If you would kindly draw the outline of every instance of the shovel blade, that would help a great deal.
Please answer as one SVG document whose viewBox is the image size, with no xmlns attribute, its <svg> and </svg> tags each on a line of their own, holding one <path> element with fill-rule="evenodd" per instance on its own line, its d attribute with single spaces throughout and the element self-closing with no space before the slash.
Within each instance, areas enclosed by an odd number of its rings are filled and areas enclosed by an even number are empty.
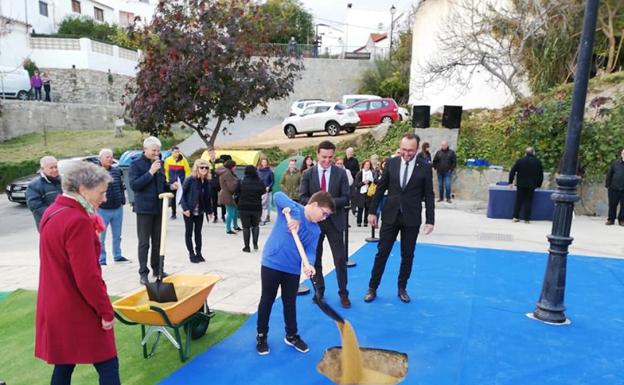
<svg viewBox="0 0 624 385">
<path fill-rule="evenodd" d="M 168 302 L 177 302 L 178 300 L 175 289 L 173 283 L 163 282 L 159 279 L 154 282 L 150 282 L 146 284 L 146 288 L 148 295 L 149 300 L 152 301 L 161 303 Z"/>
</svg>

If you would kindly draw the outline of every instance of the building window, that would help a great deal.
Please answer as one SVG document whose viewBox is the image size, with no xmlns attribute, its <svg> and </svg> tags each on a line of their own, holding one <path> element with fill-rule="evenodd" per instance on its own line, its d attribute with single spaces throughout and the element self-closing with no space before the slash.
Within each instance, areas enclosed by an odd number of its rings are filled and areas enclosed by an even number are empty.
<svg viewBox="0 0 624 385">
<path fill-rule="evenodd" d="M 48 17 L 48 4 L 44 1 L 39 1 L 39 9 L 40 15 Z"/>
<path fill-rule="evenodd" d="M 104 21 L 104 11 L 101 9 L 97 7 L 94 7 L 94 16 L 95 20 L 102 21 Z"/>
<path fill-rule="evenodd" d="M 72 12 L 80 14 L 81 12 L 81 6 L 80 1 L 76 0 L 72 0 L 71 2 L 72 6 Z"/>
</svg>

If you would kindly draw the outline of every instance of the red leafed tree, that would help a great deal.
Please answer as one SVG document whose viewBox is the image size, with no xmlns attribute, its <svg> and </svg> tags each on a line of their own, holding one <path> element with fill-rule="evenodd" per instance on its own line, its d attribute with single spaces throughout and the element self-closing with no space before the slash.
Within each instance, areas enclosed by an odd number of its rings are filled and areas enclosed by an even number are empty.
<svg viewBox="0 0 624 385">
<path fill-rule="evenodd" d="M 283 98 L 293 91 L 293 85 L 303 67 L 300 59 L 284 55 L 265 42 L 280 26 L 274 24 L 259 8 L 254 2 L 247 0 L 203 0 L 167 1 L 161 0 L 158 6 L 151 24 L 133 33 L 140 34 L 144 52 L 136 79 L 136 85 L 128 86 L 128 92 L 133 95 L 128 105 L 129 111 L 140 131 L 156 134 L 169 133 L 172 124 L 182 122 L 194 129 L 209 148 L 213 147 L 216 138 L 224 122 L 232 122 L 237 117 L 243 118 L 257 107 L 265 114 L 270 100 Z M 217 120 L 209 129 L 208 123 L 212 120 Z"/>
</svg>

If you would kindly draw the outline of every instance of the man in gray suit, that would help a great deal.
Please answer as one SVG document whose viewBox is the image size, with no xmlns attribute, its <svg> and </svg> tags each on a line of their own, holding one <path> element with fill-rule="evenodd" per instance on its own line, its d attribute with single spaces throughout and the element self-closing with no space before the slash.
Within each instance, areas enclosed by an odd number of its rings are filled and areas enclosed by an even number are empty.
<svg viewBox="0 0 624 385">
<path fill-rule="evenodd" d="M 315 281 L 320 298 L 324 297 L 324 279 L 322 269 L 323 242 L 327 236 L 332 252 L 338 284 L 340 300 L 342 307 L 349 308 L 351 303 L 348 297 L 346 259 L 343 234 L 346 226 L 345 207 L 348 206 L 350 193 L 346 171 L 332 164 L 336 147 L 331 141 L 322 141 L 317 148 L 317 164 L 303 173 L 300 188 L 300 201 L 304 206 L 313 194 L 321 190 L 329 192 L 334 199 L 336 206 L 335 212 L 323 221 L 319 222 L 321 233 L 317 247 L 315 265 L 316 272 Z"/>
</svg>

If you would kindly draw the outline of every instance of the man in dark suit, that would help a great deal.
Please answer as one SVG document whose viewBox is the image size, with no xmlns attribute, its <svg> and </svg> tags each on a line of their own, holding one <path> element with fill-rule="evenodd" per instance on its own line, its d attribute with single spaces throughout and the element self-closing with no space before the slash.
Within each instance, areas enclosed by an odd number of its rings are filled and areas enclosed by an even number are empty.
<svg viewBox="0 0 624 385">
<path fill-rule="evenodd" d="M 432 169 L 430 164 L 416 157 L 420 139 L 417 135 L 409 133 L 404 135 L 400 143 L 401 156 L 391 158 L 387 163 L 372 200 L 369 212 L 376 213 L 378 204 L 386 191 L 388 191 L 387 199 L 382 212 L 382 225 L 380 230 L 378 248 L 371 274 L 368 291 L 364 298 L 364 302 L 371 302 L 377 297 L 376 292 L 383 274 L 388 257 L 399 232 L 401 232 L 401 262 L 398 280 L 398 295 L 401 301 L 407 303 L 411 300 L 406 290 L 407 282 L 411 273 L 415 246 L 421 222 L 422 203 L 424 199 L 426 219 L 423 231 L 427 235 L 433 231 L 434 221 L 434 198 L 432 180 Z M 369 213 L 368 219 L 370 226 L 377 226 L 377 216 Z"/>
<path fill-rule="evenodd" d="M 323 241 L 327 237 L 332 252 L 337 278 L 341 305 L 345 308 L 349 308 L 351 303 L 348 297 L 346 259 L 343 234 L 346 224 L 344 208 L 348 205 L 350 193 L 346 171 L 332 164 L 336 147 L 331 141 L 322 141 L 317 148 L 317 164 L 303 173 L 300 188 L 300 198 L 301 204 L 305 205 L 313 194 L 321 190 L 329 192 L 334 199 L 336 206 L 335 212 L 323 221 L 319 222 L 321 232 L 317 248 L 315 264 L 316 274 L 314 278 L 320 298 L 324 297 L 324 279 L 322 269 Z"/>
<path fill-rule="evenodd" d="M 515 177 L 516 181 L 517 191 L 513 214 L 513 222 L 518 222 L 520 217 L 520 211 L 524 207 L 524 218 L 526 223 L 530 222 L 533 197 L 535 189 L 541 186 L 543 179 L 543 169 L 541 161 L 535 157 L 535 151 L 531 146 L 525 149 L 525 156 L 514 163 L 509 175 L 509 187 L 513 188 L 513 182 Z"/>
</svg>

